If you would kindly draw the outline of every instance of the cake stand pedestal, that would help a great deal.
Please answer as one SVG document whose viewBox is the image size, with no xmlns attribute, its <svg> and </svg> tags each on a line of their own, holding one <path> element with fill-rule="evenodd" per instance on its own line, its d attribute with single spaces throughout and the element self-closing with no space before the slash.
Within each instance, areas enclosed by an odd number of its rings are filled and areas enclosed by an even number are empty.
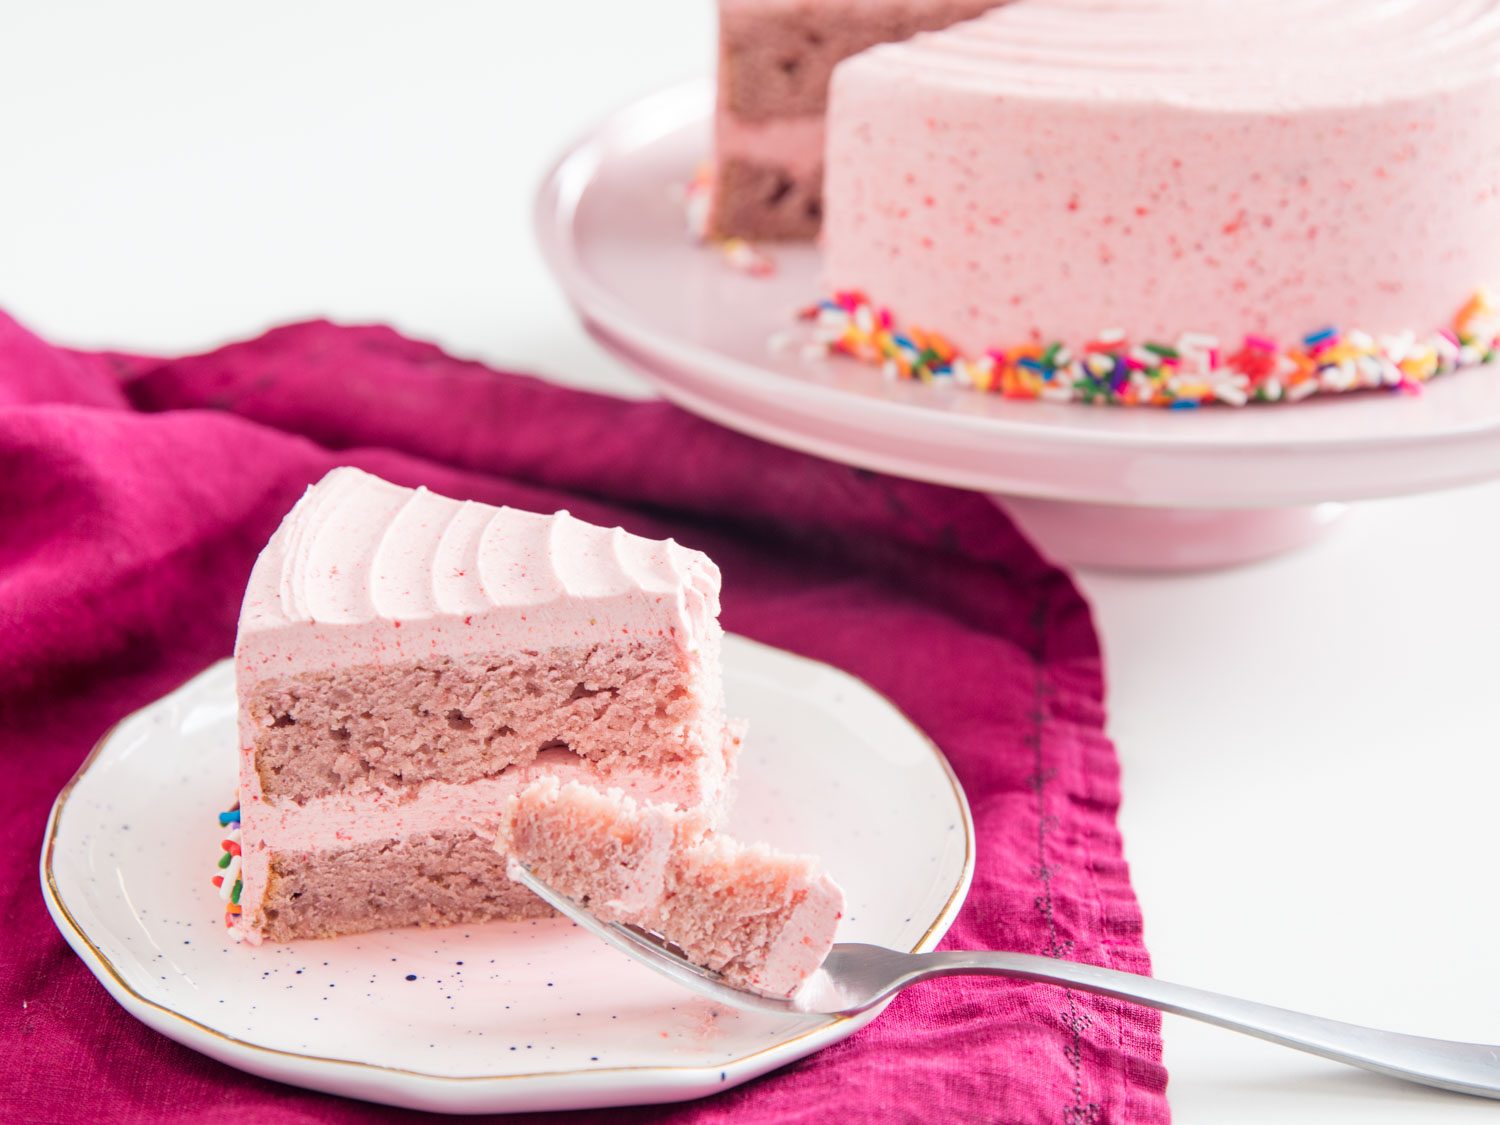
<svg viewBox="0 0 1500 1125">
<path fill-rule="evenodd" d="M 1348 506 L 1334 502 L 1294 508 L 1234 509 L 1152 508 L 995 496 L 994 500 L 1049 558 L 1069 566 L 1125 571 L 1164 572 L 1199 571 L 1254 563 L 1299 549 L 1317 541 L 1348 513 Z"/>
<path fill-rule="evenodd" d="M 764 440 L 855 466 L 994 495 L 1051 557 L 1064 564 L 1172 572 L 1254 562 L 1309 544 L 1334 524 L 1347 502 L 1435 490 L 1500 477 L 1500 368 L 1472 370 L 1438 379 L 1419 396 L 1366 393 L 1267 406 L 1170 411 L 1011 401 L 949 387 L 892 382 L 847 359 L 807 359 L 797 345 L 796 311 L 821 296 L 819 256 L 813 246 L 772 247 L 775 271 L 757 278 L 735 270 L 717 250 L 697 244 L 686 234 L 682 190 L 710 148 L 711 86 L 699 81 L 651 95 L 616 113 L 565 153 L 540 185 L 534 215 L 539 244 L 554 274 L 593 337 L 683 408 Z"/>
</svg>

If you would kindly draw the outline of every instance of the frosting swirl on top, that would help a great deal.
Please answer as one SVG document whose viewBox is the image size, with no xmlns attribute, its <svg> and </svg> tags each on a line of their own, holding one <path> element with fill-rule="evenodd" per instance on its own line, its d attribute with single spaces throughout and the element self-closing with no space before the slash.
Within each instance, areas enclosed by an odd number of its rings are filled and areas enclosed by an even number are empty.
<svg viewBox="0 0 1500 1125">
<path fill-rule="evenodd" d="M 564 512 L 546 515 L 450 499 L 424 489 L 408 490 L 353 468 L 339 468 L 307 491 L 257 560 L 242 609 L 237 658 L 242 669 L 287 674 L 334 659 L 344 663 L 383 663 L 506 648 L 669 637 L 692 651 L 717 630 L 719 572 L 708 556 L 679 546 L 585 523 Z"/>
<path fill-rule="evenodd" d="M 1500 0 L 1020 0 L 956 28 L 881 46 L 845 65 L 881 69 L 935 85 L 953 83 L 994 94 L 1261 112 L 1290 112 L 1317 106 L 1375 104 L 1462 88 L 1500 74 Z"/>
</svg>

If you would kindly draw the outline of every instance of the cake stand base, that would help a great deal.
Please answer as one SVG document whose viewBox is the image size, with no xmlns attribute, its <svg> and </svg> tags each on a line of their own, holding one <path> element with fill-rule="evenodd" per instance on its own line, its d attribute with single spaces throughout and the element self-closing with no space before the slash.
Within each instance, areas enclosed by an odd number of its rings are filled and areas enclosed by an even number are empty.
<svg viewBox="0 0 1500 1125">
<path fill-rule="evenodd" d="M 794 313 L 824 291 L 822 258 L 814 244 L 776 246 L 771 274 L 752 277 L 727 265 L 723 254 L 683 236 L 683 202 L 668 187 L 689 183 L 712 143 L 713 87 L 705 80 L 651 95 L 616 113 L 561 157 L 536 196 L 535 225 L 542 253 L 591 334 L 674 403 L 722 425 L 776 444 L 863 469 L 996 496 L 1047 553 L 1065 564 L 1168 574 L 1254 563 L 1312 543 L 1342 514 L 1321 501 L 1374 501 L 1500 478 L 1500 365 L 1439 378 L 1418 397 L 1385 394 L 1345 395 L 1288 406 L 1184 411 L 1086 409 L 900 382 L 890 383 L 848 359 L 809 357 L 800 346 Z"/>
<path fill-rule="evenodd" d="M 1124 571 L 1167 573 L 1216 569 L 1259 562 L 1314 543 L 1348 512 L 1344 504 L 1328 504 L 1291 508 L 1213 510 L 1209 509 L 1131 507 L 994 495 L 993 500 L 1009 514 L 1048 558 L 1068 566 Z"/>
</svg>

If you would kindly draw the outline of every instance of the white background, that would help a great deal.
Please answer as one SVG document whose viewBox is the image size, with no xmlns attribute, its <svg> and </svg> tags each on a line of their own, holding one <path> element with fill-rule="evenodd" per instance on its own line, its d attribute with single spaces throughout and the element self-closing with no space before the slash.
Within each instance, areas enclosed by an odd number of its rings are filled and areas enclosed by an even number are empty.
<svg viewBox="0 0 1500 1125">
<path fill-rule="evenodd" d="M 167 351 L 198 349 L 308 315 L 389 322 L 465 355 L 619 393 L 646 394 L 644 385 L 586 340 L 544 270 L 529 231 L 529 196 L 551 156 L 599 117 L 640 92 L 708 70 L 714 49 L 711 0 L 555 0 L 551 3 L 20 4 L 9 0 L 0 18 L 0 306 L 58 342 Z M 1493 655 L 1500 609 L 1500 488 L 1365 505 L 1329 540 L 1299 555 L 1243 571 L 1168 579 L 1081 574 L 1104 638 L 1111 689 L 1111 728 L 1125 765 L 1123 826 L 1158 976 L 1337 1017 L 1429 1034 L 1500 1042 L 1495 805 L 1500 786 L 1500 691 Z M 1444 1122 L 1494 1120 L 1500 1106 L 1408 1088 L 1183 1020 L 1166 1021 L 1172 1104 L 1179 1122 Z"/>
</svg>

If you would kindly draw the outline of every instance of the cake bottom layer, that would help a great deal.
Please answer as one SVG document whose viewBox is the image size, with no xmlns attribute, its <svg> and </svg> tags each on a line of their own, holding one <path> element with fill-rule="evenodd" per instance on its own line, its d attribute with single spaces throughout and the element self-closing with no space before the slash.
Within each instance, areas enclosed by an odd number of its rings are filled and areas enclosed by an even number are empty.
<svg viewBox="0 0 1500 1125">
<path fill-rule="evenodd" d="M 725 156 L 716 167 L 708 234 L 715 237 L 739 237 L 755 240 L 808 240 L 816 237 L 822 222 L 823 170 L 821 164 L 807 170 Z"/>
<path fill-rule="evenodd" d="M 495 850 L 494 842 L 471 830 L 412 835 L 402 839 L 363 843 L 346 848 L 304 852 L 271 852 L 266 895 L 251 922 L 266 940 L 279 941 L 324 937 L 406 926 L 435 926 L 540 917 L 551 913 L 550 908 L 506 875 L 506 858 Z"/>
</svg>

